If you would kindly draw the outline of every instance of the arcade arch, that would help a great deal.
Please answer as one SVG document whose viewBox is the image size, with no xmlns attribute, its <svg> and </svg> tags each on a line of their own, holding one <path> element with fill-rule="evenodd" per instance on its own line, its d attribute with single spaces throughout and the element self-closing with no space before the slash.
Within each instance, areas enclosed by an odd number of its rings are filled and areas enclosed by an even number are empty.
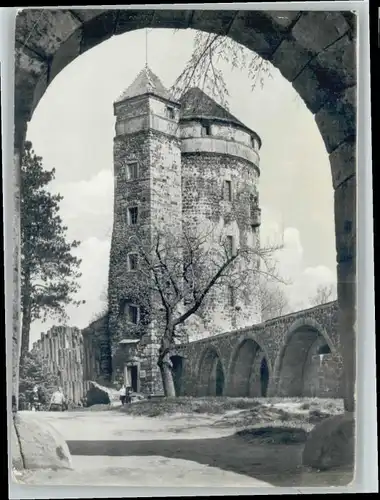
<svg viewBox="0 0 380 500">
<path fill-rule="evenodd" d="M 224 394 L 225 376 L 223 366 L 219 355 L 215 349 L 211 347 L 212 348 L 207 348 L 202 357 L 199 367 L 199 378 L 197 394 L 199 396 L 221 396 Z"/>
<path fill-rule="evenodd" d="M 245 339 L 240 343 L 235 352 L 231 365 L 229 376 L 229 395 L 237 397 L 266 397 L 269 380 L 269 369 L 266 355 L 257 342 L 252 339 Z"/>
<path fill-rule="evenodd" d="M 334 370 L 335 363 L 331 363 L 333 349 L 330 342 L 322 331 L 314 326 L 305 324 L 292 329 L 288 335 L 286 342 L 279 355 L 276 368 L 277 390 L 277 396 L 296 397 L 319 397 L 336 396 L 336 394 L 331 392 L 336 390 L 336 374 Z"/>
</svg>

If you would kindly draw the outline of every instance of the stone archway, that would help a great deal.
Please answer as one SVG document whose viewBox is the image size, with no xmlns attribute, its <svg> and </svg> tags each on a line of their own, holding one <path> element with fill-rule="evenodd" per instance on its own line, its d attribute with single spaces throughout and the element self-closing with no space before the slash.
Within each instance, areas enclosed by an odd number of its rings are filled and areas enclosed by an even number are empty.
<svg viewBox="0 0 380 500">
<path fill-rule="evenodd" d="M 202 357 L 199 367 L 199 377 L 197 395 L 200 396 L 222 396 L 224 393 L 224 389 L 225 379 L 223 366 L 216 350 L 212 348 L 207 348 Z"/>
<path fill-rule="evenodd" d="M 19 171 L 27 125 L 36 106 L 50 83 L 61 70 L 82 53 L 114 35 L 147 27 L 194 29 L 226 35 L 273 63 L 292 84 L 315 117 L 329 155 L 335 192 L 335 222 L 337 261 L 339 315 L 339 329 L 345 369 L 345 404 L 348 411 L 354 410 L 355 346 L 356 232 L 356 16 L 353 12 L 295 11 L 232 11 L 167 10 L 97 9 L 25 9 L 18 12 L 16 24 L 15 70 L 15 131 L 14 142 L 15 174 L 13 178 L 14 208 L 13 227 L 13 288 L 12 292 L 13 316 L 12 350 L 13 380 L 13 393 L 17 395 L 20 334 L 20 226 Z"/>
<path fill-rule="evenodd" d="M 269 379 L 269 371 L 266 356 L 259 344 L 252 339 L 244 339 L 239 345 L 236 350 L 232 360 L 229 376 L 229 387 L 228 392 L 230 396 L 237 397 L 265 397 L 266 395 Z"/>
<path fill-rule="evenodd" d="M 324 335 L 314 326 L 305 324 L 293 329 L 288 336 L 287 340 L 279 355 L 276 371 L 277 387 L 277 395 L 287 397 L 335 397 L 339 395 L 340 381 L 337 375 L 337 367 L 336 362 L 332 356 L 332 350 Z"/>
</svg>

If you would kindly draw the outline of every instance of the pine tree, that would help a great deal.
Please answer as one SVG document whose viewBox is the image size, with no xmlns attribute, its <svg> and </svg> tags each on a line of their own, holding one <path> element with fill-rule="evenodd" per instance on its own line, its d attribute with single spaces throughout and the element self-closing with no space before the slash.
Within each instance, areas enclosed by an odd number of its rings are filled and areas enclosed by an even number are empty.
<svg viewBox="0 0 380 500">
<path fill-rule="evenodd" d="M 22 160 L 21 175 L 21 301 L 22 323 L 21 365 L 29 348 L 30 327 L 32 322 L 37 319 L 45 320 L 49 317 L 54 317 L 61 321 L 67 318 L 65 308 L 68 304 L 79 305 L 84 301 L 76 301 L 73 297 L 79 289 L 78 279 L 81 275 L 79 267 L 82 261 L 70 253 L 80 245 L 79 241 L 68 242 L 66 238 L 67 229 L 59 215 L 60 203 L 63 198 L 60 194 L 53 194 L 46 188 L 55 177 L 55 168 L 49 171 L 44 169 L 42 165 L 42 158 L 36 155 L 33 150 L 31 142 L 26 142 Z"/>
</svg>

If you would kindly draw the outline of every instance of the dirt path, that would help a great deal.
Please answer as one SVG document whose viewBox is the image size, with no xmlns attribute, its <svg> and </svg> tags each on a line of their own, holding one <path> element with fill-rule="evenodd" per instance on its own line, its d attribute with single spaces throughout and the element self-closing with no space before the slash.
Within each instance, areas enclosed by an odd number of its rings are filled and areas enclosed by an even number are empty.
<svg viewBox="0 0 380 500">
<path fill-rule="evenodd" d="M 282 445 L 254 444 L 234 435 L 236 429 L 212 427 L 214 422 L 221 416 L 200 416 L 178 415 L 156 418 L 127 416 L 116 411 L 97 412 L 41 413 L 39 417 L 51 423 L 66 439 L 73 457 L 75 472 L 41 472 L 24 476 L 24 480 L 31 485 L 37 482 L 80 484 L 119 484 L 138 485 L 167 486 L 177 484 L 183 486 L 209 486 L 213 484 L 220 486 L 316 486 L 345 485 L 350 479 L 348 471 L 321 473 L 304 471 L 300 466 L 303 444 Z"/>
</svg>

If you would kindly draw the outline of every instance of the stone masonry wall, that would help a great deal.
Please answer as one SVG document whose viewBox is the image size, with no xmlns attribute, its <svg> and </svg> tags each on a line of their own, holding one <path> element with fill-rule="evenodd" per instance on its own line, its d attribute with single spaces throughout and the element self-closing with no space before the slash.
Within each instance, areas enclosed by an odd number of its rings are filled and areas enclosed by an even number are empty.
<svg viewBox="0 0 380 500">
<path fill-rule="evenodd" d="M 224 376 L 224 395 L 235 396 L 236 392 L 235 378 L 237 373 L 244 368 L 245 374 L 250 373 L 257 388 L 258 364 L 262 362 L 263 355 L 254 357 L 252 348 L 255 344 L 257 352 L 264 353 L 269 373 L 268 396 L 303 396 L 339 397 L 341 393 L 342 358 L 337 325 L 338 312 L 337 301 L 320 306 L 279 317 L 251 327 L 222 334 L 189 343 L 178 347 L 178 353 L 184 357 L 182 381 L 182 394 L 195 396 L 205 386 L 204 371 L 208 369 L 203 360 L 208 359 L 207 351 L 215 353 L 222 365 Z M 245 358 L 254 360 L 250 370 L 235 363 L 239 356 L 239 361 Z M 298 369 L 297 378 L 302 380 L 297 389 L 291 383 L 292 374 Z M 319 356 L 317 348 L 327 344 L 331 352 Z M 255 390 L 251 384 L 245 384 L 247 396 Z M 293 342 L 298 335 L 298 345 Z M 302 336 L 306 345 L 306 349 L 302 342 Z M 252 353 L 249 357 L 249 348 Z"/>
<path fill-rule="evenodd" d="M 142 272 L 148 269 L 145 263 L 139 258 L 138 269 L 133 271 L 128 268 L 128 254 L 136 252 L 133 238 L 137 237 L 148 249 L 153 241 L 155 230 L 167 226 L 172 231 L 180 233 L 182 224 L 181 167 L 180 146 L 177 127 L 173 127 L 173 134 L 160 132 L 167 125 L 174 125 L 176 120 L 171 121 L 162 116 L 166 108 L 161 101 L 147 96 L 115 106 L 117 135 L 114 140 L 114 165 L 115 185 L 113 230 L 110 257 L 108 297 L 109 301 L 109 334 L 111 342 L 113 382 L 119 383 L 123 382 L 126 365 L 133 362 L 138 366 L 141 392 L 160 391 L 160 378 L 156 362 L 152 362 L 152 357 L 156 358 L 159 345 L 157 321 L 151 321 L 152 314 L 156 314 L 155 319 L 159 319 L 156 313 L 158 299 L 147 289 L 142 293 L 141 280 Z M 135 356 L 131 351 L 131 346 L 119 342 L 144 337 L 144 343 L 139 350 L 139 361 L 133 361 Z M 125 307 L 128 302 L 139 307 L 139 324 L 132 324 L 125 313 Z M 126 168 L 129 162 L 138 162 L 138 177 L 130 180 L 126 175 Z M 129 207 L 138 207 L 138 223 L 132 226 L 128 224 L 127 215 Z M 151 121 L 159 125 L 159 130 L 154 130 Z M 138 123 L 133 121 L 140 116 Z"/>
<path fill-rule="evenodd" d="M 66 397 L 77 404 L 83 397 L 85 393 L 83 370 L 83 356 L 84 354 L 82 334 L 78 328 L 57 326 L 50 329 L 46 334 L 42 332 L 40 340 L 33 344 L 33 350 L 43 361 L 47 363 L 50 370 L 54 373 L 58 374 L 60 378 L 60 384 Z"/>
<path fill-rule="evenodd" d="M 179 395 L 197 396 L 216 395 L 241 396 L 328 397 L 341 397 L 342 358 L 340 350 L 340 342 L 337 327 L 337 302 L 326 304 L 270 320 L 250 327 L 179 345 L 173 350 L 173 354 L 182 357 L 182 368 L 178 384 L 181 389 Z M 139 367 L 139 389 L 144 393 L 157 394 L 162 392 L 159 372 L 156 368 L 158 345 L 157 339 L 152 335 L 143 339 L 142 345 L 132 344 L 121 344 L 116 355 L 118 357 L 115 378 L 116 385 L 124 382 L 124 367 L 127 361 Z M 86 380 L 98 380 L 96 339 L 93 327 L 93 334 L 88 328 L 84 333 L 84 349 L 88 349 L 90 336 L 95 345 L 91 349 L 92 362 L 92 371 L 85 369 L 84 374 Z M 262 370 L 264 360 L 268 371 L 268 381 Z M 317 350 L 323 347 L 322 356 Z M 89 357 L 85 352 L 85 361 Z M 297 385 L 292 384 L 295 378 Z"/>
<path fill-rule="evenodd" d="M 258 228 L 252 228 L 250 213 L 250 194 L 257 195 L 258 172 L 252 164 L 236 157 L 202 152 L 200 153 L 182 154 L 182 182 L 184 226 L 200 233 L 200 235 L 207 234 L 211 228 L 213 238 L 218 252 L 222 250 L 219 240 L 221 235 L 233 237 L 235 248 L 247 246 L 253 249 L 259 242 L 259 235 Z M 202 324 L 202 336 L 206 337 L 261 322 L 260 307 L 258 299 L 256 276 L 240 286 L 234 293 L 235 297 L 233 305 L 229 302 L 229 291 L 225 284 L 212 288 L 203 306 L 196 315 Z M 223 196 L 224 181 L 231 181 L 232 195 L 232 201 L 226 201 Z M 189 330 L 190 340 L 201 332 Z M 245 262 L 237 262 L 235 269 L 240 266 L 244 269 Z"/>
</svg>

